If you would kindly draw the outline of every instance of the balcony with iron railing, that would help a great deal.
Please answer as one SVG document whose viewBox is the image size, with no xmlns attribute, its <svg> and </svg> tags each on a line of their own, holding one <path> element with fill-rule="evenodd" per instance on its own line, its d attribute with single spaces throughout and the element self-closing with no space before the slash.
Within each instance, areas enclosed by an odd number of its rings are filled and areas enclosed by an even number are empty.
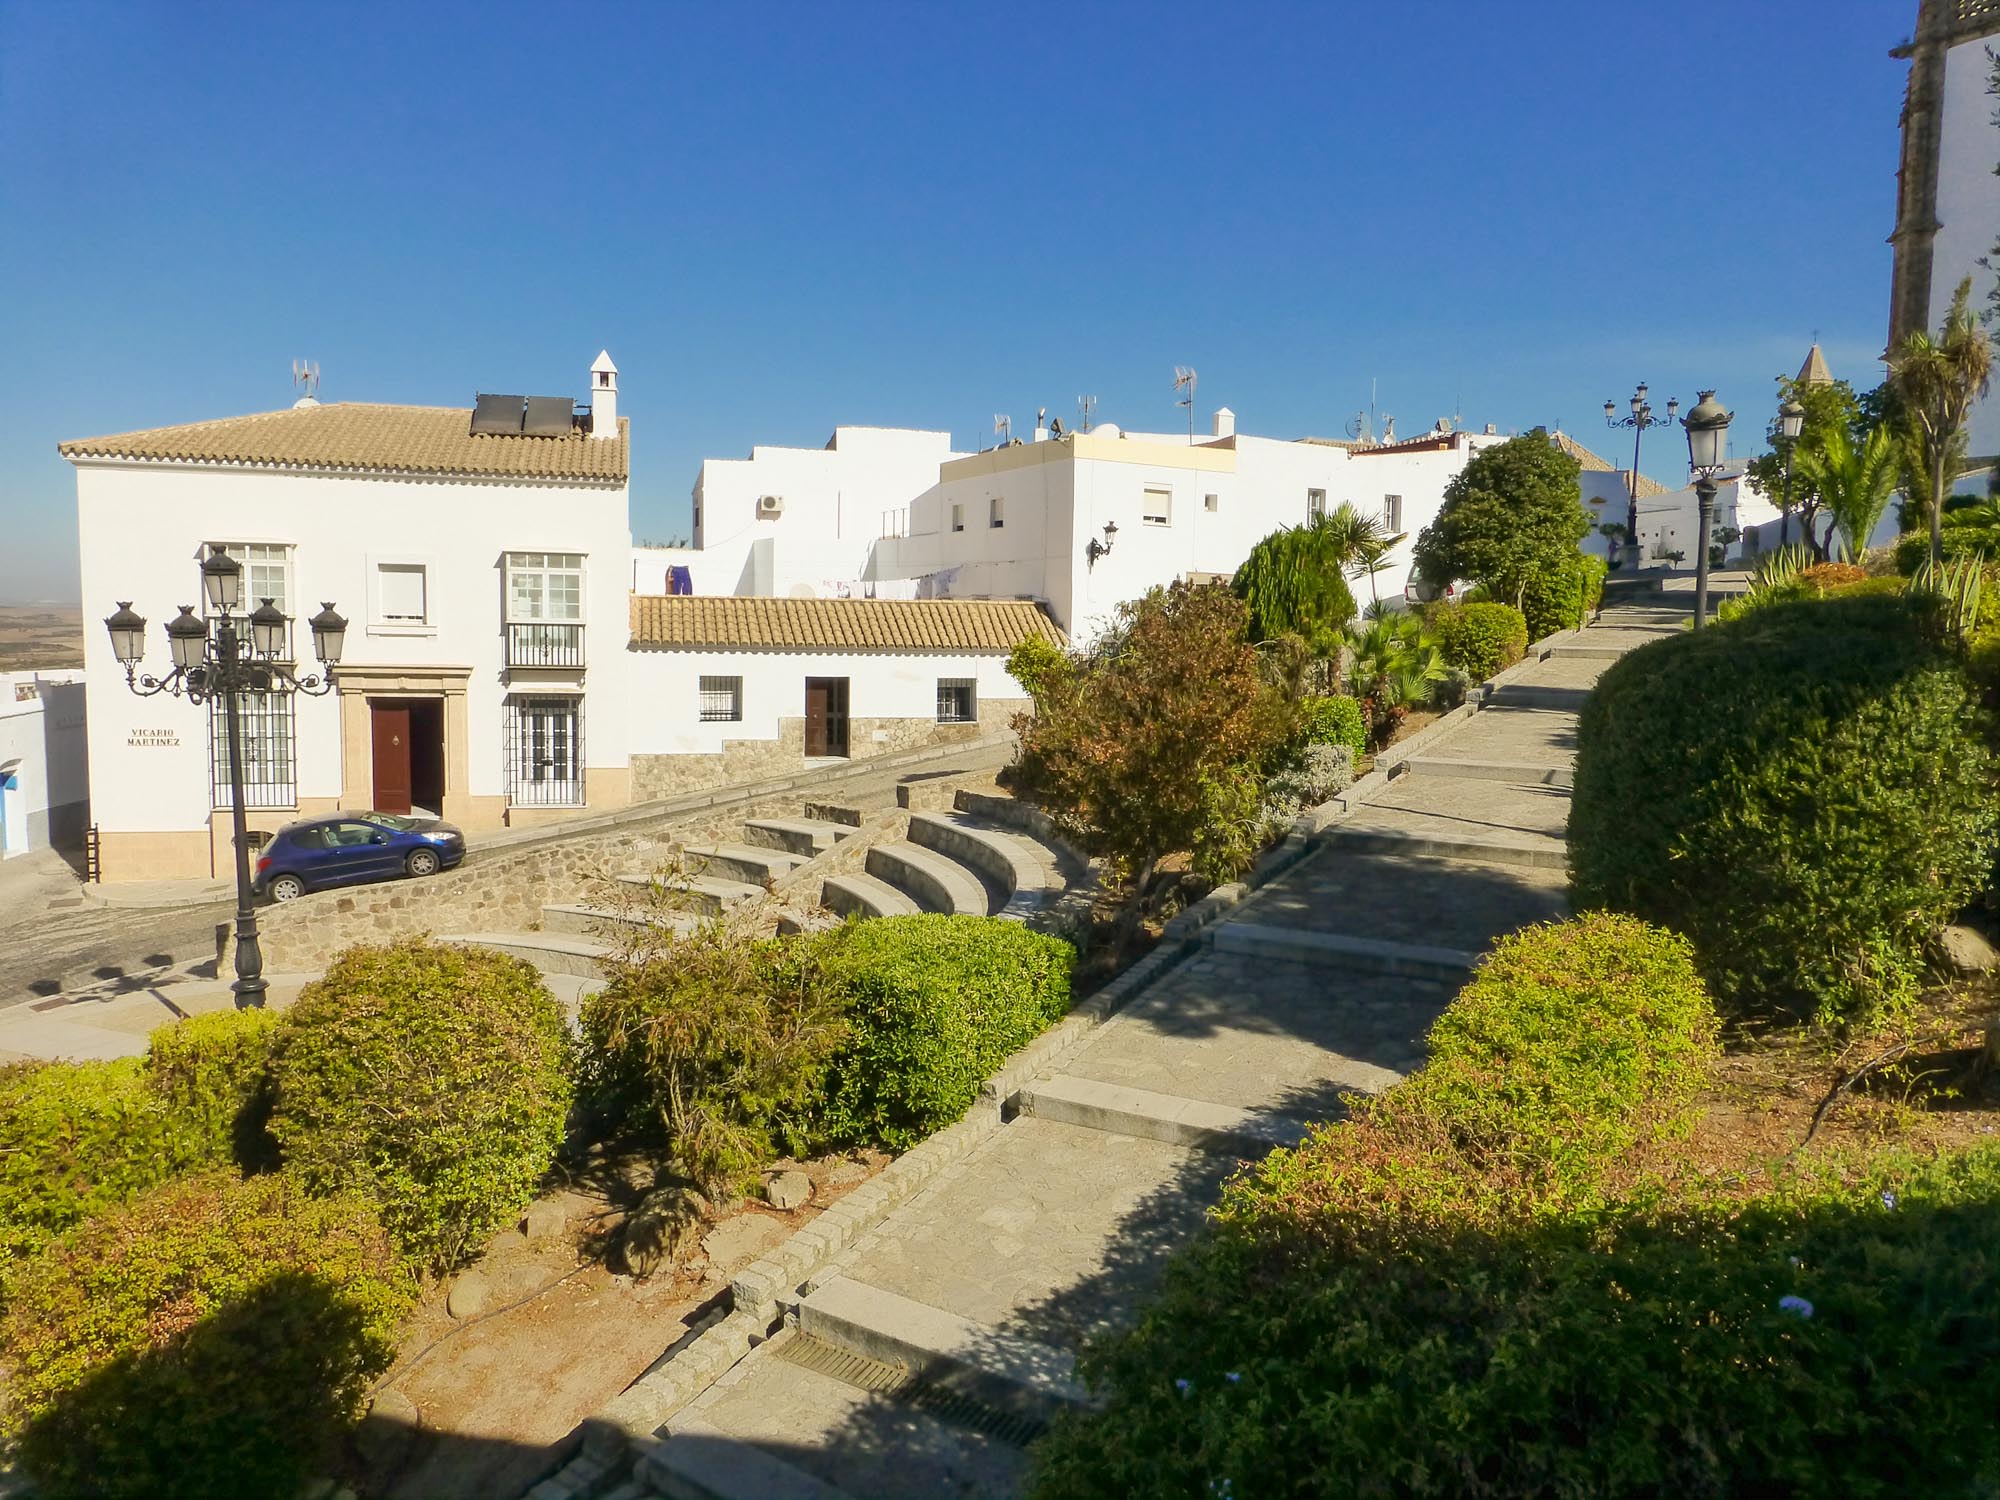
<svg viewBox="0 0 2000 1500">
<path fill-rule="evenodd" d="M 577 623 L 532 622 L 507 624 L 507 663 L 510 668 L 561 668 L 582 669 L 585 665 L 583 624 Z"/>
</svg>

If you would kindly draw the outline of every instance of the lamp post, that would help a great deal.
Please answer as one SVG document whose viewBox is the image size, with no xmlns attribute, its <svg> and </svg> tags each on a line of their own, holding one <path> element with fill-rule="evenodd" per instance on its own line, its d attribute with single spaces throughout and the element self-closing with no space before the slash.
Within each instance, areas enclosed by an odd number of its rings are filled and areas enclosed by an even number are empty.
<svg viewBox="0 0 2000 1500">
<path fill-rule="evenodd" d="M 1783 447 L 1783 495 L 1781 505 L 1781 518 L 1780 547 L 1786 546 L 1788 539 L 1793 458 L 1796 442 L 1802 431 L 1806 408 L 1795 399 L 1788 399 L 1779 407 L 1779 422 L 1780 436 Z"/>
<path fill-rule="evenodd" d="M 1655 417 L 1649 404 L 1647 383 L 1640 382 L 1630 402 L 1630 415 L 1622 418 L 1616 415 L 1616 402 L 1606 400 L 1604 411 L 1608 426 L 1614 429 L 1631 429 L 1634 434 L 1634 449 L 1630 479 L 1626 546 L 1631 555 L 1633 571 L 1637 571 L 1642 561 L 1638 539 L 1638 483 L 1641 439 L 1648 428 L 1674 424 L 1678 414 L 1678 398 L 1669 398 L 1665 417 Z"/>
<path fill-rule="evenodd" d="M 124 600 L 106 621 L 116 660 L 124 667 L 129 688 L 141 697 L 166 692 L 199 705 L 219 698 L 224 710 L 232 803 L 237 895 L 234 995 L 239 1009 L 262 1006 L 266 989 L 251 890 L 239 700 L 244 693 L 304 693 L 320 697 L 330 690 L 343 647 L 346 623 L 329 602 L 308 622 L 323 675 L 298 675 L 284 657 L 290 620 L 268 597 L 242 620 L 247 638 L 235 615 L 242 601 L 242 566 L 211 543 L 202 568 L 204 592 L 214 620 L 213 628 L 187 605 L 165 627 L 173 669 L 162 679 L 136 670 L 144 652 L 145 620 Z"/>
<path fill-rule="evenodd" d="M 1705 624 L 1709 562 L 1709 531 L 1718 487 L 1714 479 L 1723 470 L 1727 430 L 1733 416 L 1716 401 L 1714 390 L 1699 391 L 1699 401 L 1684 421 L 1689 448 L 1691 473 L 1695 476 L 1698 507 L 1696 600 L 1693 627 L 1698 630 Z"/>
</svg>

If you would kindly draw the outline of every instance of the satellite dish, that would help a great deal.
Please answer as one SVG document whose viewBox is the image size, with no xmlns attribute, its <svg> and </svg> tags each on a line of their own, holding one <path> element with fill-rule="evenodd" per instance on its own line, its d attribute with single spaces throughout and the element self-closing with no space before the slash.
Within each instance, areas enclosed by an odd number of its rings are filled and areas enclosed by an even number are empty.
<svg viewBox="0 0 2000 1500">
<path fill-rule="evenodd" d="M 1345 424 L 1345 432 L 1349 439 L 1360 439 L 1363 433 L 1369 430 L 1365 412 L 1358 412 Z"/>
</svg>

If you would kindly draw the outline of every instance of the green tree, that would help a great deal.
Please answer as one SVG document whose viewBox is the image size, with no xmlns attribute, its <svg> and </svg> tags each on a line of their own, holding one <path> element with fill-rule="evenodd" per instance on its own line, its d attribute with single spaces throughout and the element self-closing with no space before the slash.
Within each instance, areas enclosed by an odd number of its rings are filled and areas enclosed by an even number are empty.
<svg viewBox="0 0 2000 1500">
<path fill-rule="evenodd" d="M 1247 606 L 1226 589 L 1177 583 L 1120 606 L 1114 626 L 1090 650 L 1072 653 L 1070 672 L 1046 676 L 1034 718 L 1016 719 L 1021 751 L 1008 780 L 1022 796 L 1040 806 L 1086 846 L 1115 860 L 1132 878 L 1133 895 L 1117 935 L 1121 946 L 1137 928 L 1158 863 L 1169 854 L 1192 850 L 1210 877 L 1226 877 L 1253 847 L 1217 825 L 1255 820 L 1262 767 L 1296 729 L 1297 709 L 1261 675 L 1257 650 L 1246 640 Z"/>
<path fill-rule="evenodd" d="M 1439 588 L 1461 577 L 1484 585 L 1489 594 L 1519 606 L 1532 577 L 1564 567 L 1590 529 L 1592 519 L 1581 502 L 1578 461 L 1551 443 L 1540 428 L 1479 452 L 1447 486 L 1437 519 L 1419 535 L 1414 560 L 1421 576 Z"/>
<path fill-rule="evenodd" d="M 1804 409 L 1800 436 L 1793 443 L 1793 470 L 1786 516 L 1796 518 L 1804 539 L 1822 562 L 1827 558 L 1826 539 L 1819 534 L 1816 524 L 1825 502 L 1814 481 L 1805 474 L 1797 461 L 1800 455 L 1821 444 L 1828 434 L 1838 430 L 1858 444 L 1875 421 L 1864 415 L 1860 399 L 1846 380 L 1807 384 L 1793 377 L 1778 376 L 1778 404 L 1796 400 Z M 1766 428 L 1767 452 L 1749 461 L 1746 471 L 1764 494 L 1783 505 L 1786 497 L 1785 468 L 1785 445 L 1775 413 Z"/>
<path fill-rule="evenodd" d="M 1338 653 L 1342 632 L 1355 615 L 1355 602 L 1344 575 L 1355 557 L 1356 540 L 1350 531 L 1332 526 L 1330 518 L 1321 518 L 1303 526 L 1281 528 L 1260 540 L 1233 576 L 1233 590 L 1247 608 L 1249 640 L 1262 643 L 1291 633 L 1302 637 L 1316 656 L 1327 657 Z"/>
<path fill-rule="evenodd" d="M 1811 483 L 1820 501 L 1845 539 L 1849 556 L 1859 560 L 1887 506 L 1897 475 L 1896 441 L 1888 427 L 1877 427 L 1857 445 L 1842 428 L 1828 429 L 1814 445 L 1802 448 L 1795 459 L 1795 471 Z"/>
<path fill-rule="evenodd" d="M 1926 482 L 1926 501 L 1933 565 L 1942 562 L 1941 525 L 1945 499 L 1965 459 L 1967 439 L 1966 428 L 1972 406 L 1985 395 L 1991 379 L 1993 356 L 1990 339 L 1970 310 L 1971 277 L 1960 282 L 1939 333 L 1912 332 L 1890 353 L 1890 373 L 1906 405 L 1911 430 L 1922 450 Z"/>
<path fill-rule="evenodd" d="M 1386 566 L 1386 555 L 1405 539 L 1406 533 L 1392 533 L 1380 518 L 1358 510 L 1349 502 L 1344 501 L 1320 523 L 1331 536 L 1333 551 L 1343 559 L 1343 567 L 1348 577 L 1368 576 L 1372 600 L 1380 603 L 1376 579 Z"/>
</svg>

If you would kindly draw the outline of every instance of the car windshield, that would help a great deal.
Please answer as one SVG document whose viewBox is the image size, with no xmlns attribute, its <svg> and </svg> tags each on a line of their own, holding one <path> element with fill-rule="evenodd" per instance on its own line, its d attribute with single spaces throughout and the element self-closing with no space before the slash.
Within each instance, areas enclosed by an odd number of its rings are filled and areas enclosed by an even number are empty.
<svg viewBox="0 0 2000 1500">
<path fill-rule="evenodd" d="M 369 811 L 355 814 L 359 819 L 396 831 L 411 831 L 427 826 L 430 820 L 378 812 Z"/>
</svg>

